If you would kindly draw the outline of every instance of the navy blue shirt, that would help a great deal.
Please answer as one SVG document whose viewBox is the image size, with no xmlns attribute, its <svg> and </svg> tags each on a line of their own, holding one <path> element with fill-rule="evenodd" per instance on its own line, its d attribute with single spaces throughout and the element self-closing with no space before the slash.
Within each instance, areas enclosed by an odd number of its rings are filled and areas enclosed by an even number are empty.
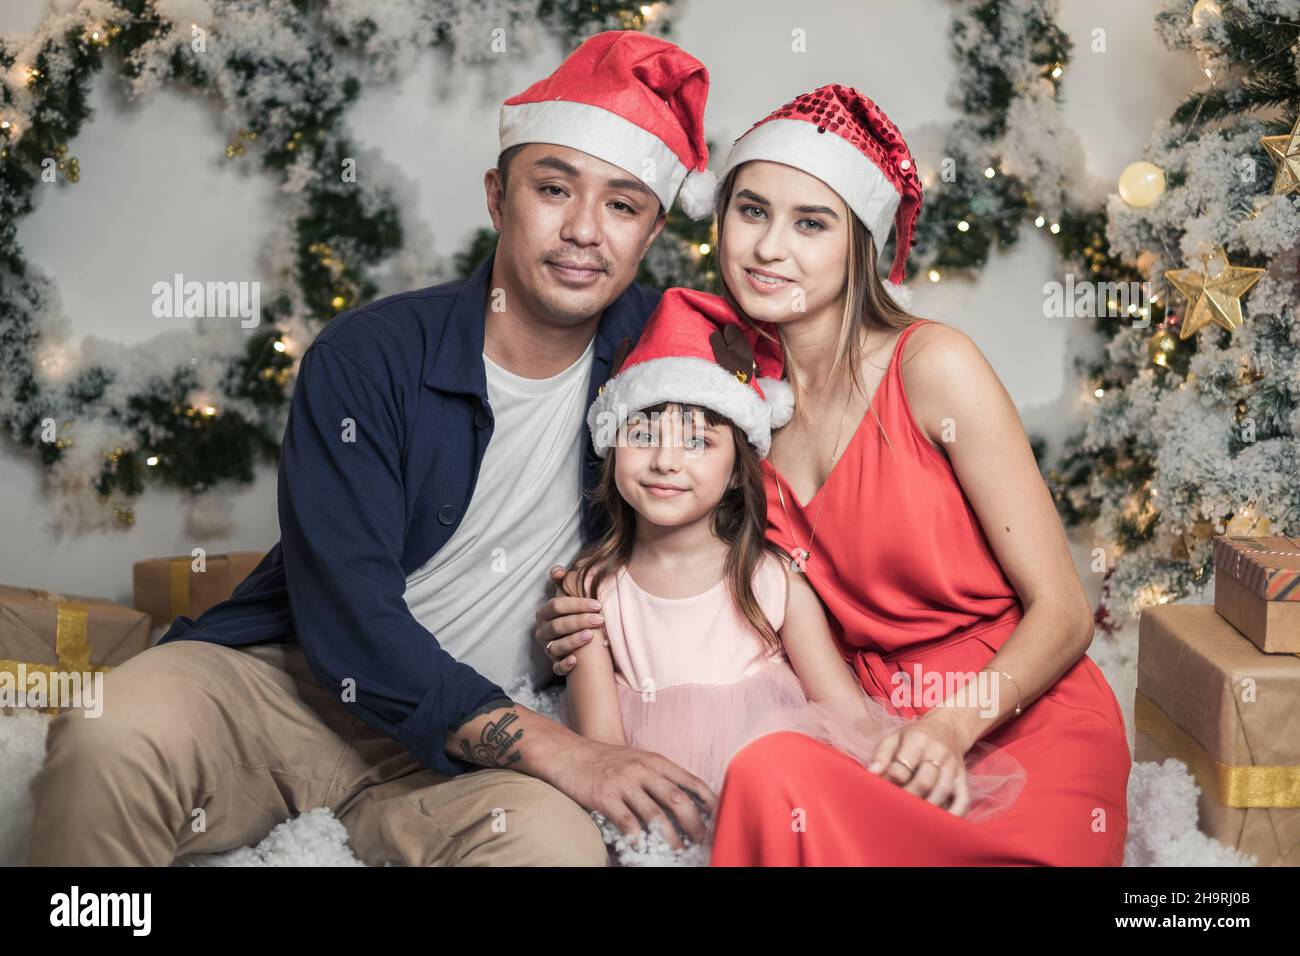
<svg viewBox="0 0 1300 956">
<path fill-rule="evenodd" d="M 385 298 L 334 317 L 302 356 L 281 448 L 278 475 L 278 507 L 281 539 L 228 599 L 195 618 L 179 617 L 158 643 L 190 638 L 231 646 L 297 640 L 315 677 L 366 723 L 402 743 L 425 766 L 450 777 L 477 766 L 445 753 L 445 739 L 468 715 L 493 702 L 510 700 L 499 686 L 451 656 L 410 612 L 403 598 L 406 578 L 442 548 L 466 513 L 494 426 L 483 358 L 485 310 L 494 254 L 467 278 Z M 658 292 L 634 283 L 604 311 L 596 332 L 587 403 L 607 379 L 614 352 L 624 336 L 635 342 L 660 296 Z M 584 493 L 581 535 L 588 542 L 605 529 L 605 517 Z M 588 439 L 584 444 L 583 487 L 593 489 L 600 461 Z"/>
</svg>

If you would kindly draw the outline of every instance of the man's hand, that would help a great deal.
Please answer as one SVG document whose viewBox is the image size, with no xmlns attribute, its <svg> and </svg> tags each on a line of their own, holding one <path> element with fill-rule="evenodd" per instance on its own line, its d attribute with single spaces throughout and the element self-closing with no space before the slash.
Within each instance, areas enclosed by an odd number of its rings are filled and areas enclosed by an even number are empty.
<svg viewBox="0 0 1300 956">
<path fill-rule="evenodd" d="M 587 629 L 600 627 L 603 622 L 599 603 L 591 599 L 561 594 L 541 604 L 536 613 L 535 638 L 545 649 L 552 662 L 552 669 L 558 676 L 566 676 L 578 665 L 574 652 L 592 640 L 597 632 Z M 566 573 L 564 567 L 556 566 L 550 570 L 551 580 L 559 585 L 565 581 Z"/>
<path fill-rule="evenodd" d="M 701 813 L 715 814 L 718 798 L 702 780 L 659 754 L 575 736 L 574 745 L 557 753 L 550 782 L 587 809 L 599 812 L 625 835 L 632 838 L 656 825 L 674 850 L 684 848 L 679 831 L 697 845 L 704 842 L 707 829 Z"/>
<path fill-rule="evenodd" d="M 703 843 L 706 832 L 701 812 L 715 813 L 718 799 L 702 780 L 658 754 L 589 739 L 519 704 L 494 706 L 490 703 L 448 735 L 445 752 L 482 766 L 513 769 L 547 781 L 587 810 L 599 812 L 630 838 L 657 822 L 670 846 L 682 848 L 679 829 L 694 842 Z M 688 792 L 698 795 L 698 805 Z"/>
</svg>

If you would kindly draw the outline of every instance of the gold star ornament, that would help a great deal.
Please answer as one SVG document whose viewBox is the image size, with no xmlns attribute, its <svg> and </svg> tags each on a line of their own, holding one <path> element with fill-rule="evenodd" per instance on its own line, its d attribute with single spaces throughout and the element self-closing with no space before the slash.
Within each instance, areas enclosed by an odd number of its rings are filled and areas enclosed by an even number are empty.
<svg viewBox="0 0 1300 956">
<path fill-rule="evenodd" d="M 1275 178 L 1271 192 L 1274 196 L 1300 191 L 1300 117 L 1297 117 L 1297 122 L 1289 134 L 1261 137 L 1260 142 L 1276 166 Z"/>
<path fill-rule="evenodd" d="M 1180 325 L 1179 339 L 1186 340 L 1212 321 L 1231 332 L 1243 324 L 1241 298 L 1263 275 L 1265 269 L 1234 266 L 1229 263 L 1225 251 L 1221 248 L 1205 259 L 1205 271 L 1186 269 L 1165 271 L 1165 278 L 1189 301 L 1189 308 Z"/>
</svg>

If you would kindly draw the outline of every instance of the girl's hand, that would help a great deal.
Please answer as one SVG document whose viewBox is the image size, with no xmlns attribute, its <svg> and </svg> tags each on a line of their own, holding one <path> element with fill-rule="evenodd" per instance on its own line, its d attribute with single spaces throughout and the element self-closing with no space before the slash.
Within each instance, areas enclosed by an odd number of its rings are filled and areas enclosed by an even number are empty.
<svg viewBox="0 0 1300 956">
<path fill-rule="evenodd" d="M 533 636 L 545 649 L 552 662 L 552 671 L 560 676 L 567 676 L 577 665 L 576 651 L 588 643 L 598 632 L 588 628 L 599 628 L 603 622 L 599 603 L 593 600 L 563 593 L 566 574 L 564 567 L 556 566 L 550 570 L 551 580 L 561 585 L 561 593 L 541 605 L 534 616 L 537 622 Z"/>
<path fill-rule="evenodd" d="M 971 809 L 962 741 L 952 727 L 936 720 L 928 721 L 924 716 L 899 728 L 880 740 L 868 769 L 958 816 L 964 816 Z"/>
</svg>

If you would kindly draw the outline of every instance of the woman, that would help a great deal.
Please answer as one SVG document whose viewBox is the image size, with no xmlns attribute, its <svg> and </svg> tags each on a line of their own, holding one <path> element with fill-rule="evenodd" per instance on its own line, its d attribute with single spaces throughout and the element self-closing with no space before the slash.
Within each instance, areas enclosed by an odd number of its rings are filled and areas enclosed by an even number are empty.
<svg viewBox="0 0 1300 956">
<path fill-rule="evenodd" d="M 770 538 L 799 562 L 828 610 L 840 650 L 866 691 L 919 718 L 882 741 L 875 773 L 812 738 L 784 732 L 761 737 L 732 757 L 719 804 L 712 865 L 1121 865 L 1123 858 L 1129 754 L 1121 710 L 1099 669 L 1084 654 L 1092 635 L 1092 616 L 1060 524 L 1010 397 L 971 339 L 957 330 L 909 315 L 897 302 L 921 192 L 914 161 L 894 123 L 858 91 L 835 84 L 802 96 L 753 127 L 733 145 L 719 190 L 719 268 L 725 295 L 743 317 L 778 328 L 795 397 L 795 417 L 775 435 L 765 470 Z M 946 810 L 965 789 L 963 756 L 979 739 L 1004 749 L 1027 769 L 1028 778 L 1014 808 L 981 825 Z M 537 633 L 564 674 L 584 620 L 558 599 L 545 606 Z M 875 262 L 893 224 L 898 235 L 888 286 L 879 279 Z"/>
</svg>

